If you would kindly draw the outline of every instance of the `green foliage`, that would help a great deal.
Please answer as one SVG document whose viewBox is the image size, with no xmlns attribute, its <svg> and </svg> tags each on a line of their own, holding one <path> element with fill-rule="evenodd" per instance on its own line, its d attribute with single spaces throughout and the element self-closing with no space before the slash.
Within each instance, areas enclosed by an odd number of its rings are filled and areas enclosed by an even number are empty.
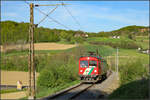
<svg viewBox="0 0 150 100">
<path fill-rule="evenodd" d="M 23 23 L 25 22 L 19 23 L 12 21 L 2 21 L 1 24 L 1 44 L 21 44 L 26 43 L 28 42 L 29 28 L 29 23 Z M 63 39 L 67 41 L 65 42 L 69 42 L 73 41 L 71 39 L 73 38 L 76 33 L 84 33 L 81 31 L 66 30 L 56 29 L 52 29 L 40 27 L 34 29 L 35 31 L 34 41 L 37 42 L 57 42 L 62 40 Z M 81 42 L 82 39 L 75 38 L 74 40 L 77 42 Z"/>
<path fill-rule="evenodd" d="M 115 39 L 109 38 L 99 37 L 101 38 L 95 37 L 91 37 L 93 38 L 89 38 L 88 40 L 90 44 L 101 45 L 108 45 L 114 48 L 118 47 L 119 48 L 132 49 L 136 49 L 141 46 L 139 45 L 137 45 L 136 42 L 130 39 L 126 38 Z"/>
<path fill-rule="evenodd" d="M 143 32 L 140 31 L 143 29 L 148 29 L 148 27 L 142 26 L 138 26 L 134 25 L 132 26 L 128 26 L 115 30 L 108 32 L 104 32 L 104 31 L 96 33 L 88 33 L 89 37 L 103 37 L 116 36 L 114 35 L 119 36 L 125 36 L 129 34 L 136 35 L 144 35 L 142 36 L 148 35 L 149 31 L 148 33 L 148 30 L 147 30 Z"/>
<path fill-rule="evenodd" d="M 138 60 L 131 61 L 127 61 L 126 64 L 122 65 L 119 66 L 120 77 L 121 85 L 121 86 L 112 93 L 109 97 L 111 99 L 117 98 L 118 99 L 146 99 L 148 98 L 148 94 L 149 92 L 147 87 L 149 86 L 149 78 L 148 65 L 143 64 L 143 60 L 141 59 L 136 59 Z"/>
<path fill-rule="evenodd" d="M 1 58 L 1 69 L 3 70 L 18 71 L 28 71 L 28 56 L 26 55 L 27 56 L 23 55 L 19 55 L 13 56 L 15 55 L 4 56 L 4 54 Z M 42 70 L 45 66 L 46 64 L 49 60 L 50 56 L 49 56 L 45 54 L 43 55 L 41 55 L 35 56 L 35 63 L 36 71 L 38 72 Z"/>
<path fill-rule="evenodd" d="M 44 69 L 40 72 L 40 76 L 38 78 L 38 85 L 39 89 L 41 87 L 53 88 L 58 86 L 62 84 L 66 84 L 66 83 L 74 81 L 78 79 L 78 61 L 80 56 L 86 52 L 87 53 L 88 51 L 95 50 L 95 52 L 98 47 L 100 52 L 99 53 L 103 56 L 105 56 L 111 54 L 113 51 L 113 49 L 109 47 L 105 46 L 100 47 L 96 46 L 88 45 L 83 45 L 85 46 L 80 46 L 66 51 L 52 56 L 49 60 L 45 65 Z"/>
<path fill-rule="evenodd" d="M 139 80 L 133 81 L 127 84 L 125 84 L 120 87 L 113 92 L 109 97 L 109 99 L 148 99 L 149 97 L 149 87 L 148 89 L 149 85 L 149 81 L 150 81 L 149 79 L 143 79 Z"/>
<path fill-rule="evenodd" d="M 50 88 L 43 87 L 39 88 L 38 89 L 36 96 L 37 98 L 38 100 L 38 98 L 47 96 L 52 95 L 52 94 L 57 92 L 63 89 L 67 88 L 80 82 L 79 80 L 71 82 L 63 84 L 62 84 L 56 87 Z M 27 99 L 27 98 L 26 97 L 26 99 Z"/>
<path fill-rule="evenodd" d="M 6 70 L 12 70 L 23 71 L 27 71 L 28 69 L 27 65 L 28 67 L 28 58 L 26 57 L 17 57 L 13 56 L 15 57 L 2 57 L 1 60 L 2 58 L 1 63 L 1 69 Z"/>
<path fill-rule="evenodd" d="M 22 90 L 12 89 L 0 90 L 0 94 L 8 93 L 17 92 L 25 91 L 27 89 L 25 88 Z"/>
<path fill-rule="evenodd" d="M 119 69 L 121 78 L 121 84 L 125 84 L 134 80 L 139 79 L 143 77 L 148 77 L 148 71 L 147 68 L 149 67 L 143 64 L 141 59 L 137 59 L 136 61 L 128 62 L 124 65 L 120 66 L 120 71 Z"/>
</svg>

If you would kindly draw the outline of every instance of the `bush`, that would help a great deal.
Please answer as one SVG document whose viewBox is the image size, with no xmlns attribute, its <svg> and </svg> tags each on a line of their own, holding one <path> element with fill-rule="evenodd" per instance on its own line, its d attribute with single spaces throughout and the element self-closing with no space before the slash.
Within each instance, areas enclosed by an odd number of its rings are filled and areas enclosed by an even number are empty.
<svg viewBox="0 0 150 100">
<path fill-rule="evenodd" d="M 143 77 L 148 77 L 148 68 L 147 70 L 148 66 L 146 66 L 142 63 L 142 59 L 139 59 L 133 62 L 128 62 L 124 65 L 120 66 L 120 70 L 119 68 L 121 79 L 121 84 L 125 84 L 131 81 L 139 79 Z"/>
<path fill-rule="evenodd" d="M 142 62 L 142 59 L 137 59 L 137 60 L 133 62 L 131 61 L 126 62 L 126 64 L 121 66 L 119 66 L 120 78 L 121 82 L 121 86 L 117 89 L 111 94 L 109 96 L 110 99 L 148 99 L 149 95 L 148 97 L 149 90 L 148 92 L 149 80 L 148 64 L 146 67 Z"/>
<path fill-rule="evenodd" d="M 78 76 L 77 74 L 78 72 L 77 73 L 78 66 L 77 68 L 78 64 L 78 61 L 77 63 L 79 56 L 79 55 L 76 50 L 78 50 L 78 52 L 80 52 L 80 48 L 76 48 L 78 49 L 75 49 L 71 52 L 65 52 L 57 54 L 51 57 L 47 63 L 45 67 L 41 72 L 37 82 L 38 83 L 38 87 L 45 87 L 50 88 L 54 87 L 70 82 L 77 80 Z"/>
</svg>

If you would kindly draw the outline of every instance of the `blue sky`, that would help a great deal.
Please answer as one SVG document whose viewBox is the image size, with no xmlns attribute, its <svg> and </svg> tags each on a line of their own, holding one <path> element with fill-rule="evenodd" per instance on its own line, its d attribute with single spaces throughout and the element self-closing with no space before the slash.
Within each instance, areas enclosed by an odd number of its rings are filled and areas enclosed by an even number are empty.
<svg viewBox="0 0 150 100">
<path fill-rule="evenodd" d="M 76 23 L 63 6 L 60 6 L 49 16 L 56 20 L 73 30 L 80 30 L 88 32 L 92 32 L 109 31 L 113 30 L 118 29 L 125 26 L 131 25 L 148 26 L 149 24 L 149 2 L 147 1 L 64 1 L 64 3 L 69 4 L 71 5 L 67 5 L 67 7 L 72 14 L 80 24 L 82 26 L 81 27 Z M 23 1 L 2 1 L 1 4 L 1 19 L 2 21 L 9 20 L 20 22 L 29 22 L 30 13 L 29 12 L 29 6 Z M 47 18 L 38 26 L 41 26 L 49 28 L 66 29 L 66 28 L 58 24 Z M 39 23 L 42 18 L 46 16 L 42 14 L 35 10 L 34 11 L 34 22 L 35 24 Z M 29 3 L 42 4 L 51 4 L 62 3 L 59 1 L 28 1 Z M 37 7 L 41 10 L 46 13 L 50 12 L 54 7 L 55 6 L 42 7 Z"/>
</svg>

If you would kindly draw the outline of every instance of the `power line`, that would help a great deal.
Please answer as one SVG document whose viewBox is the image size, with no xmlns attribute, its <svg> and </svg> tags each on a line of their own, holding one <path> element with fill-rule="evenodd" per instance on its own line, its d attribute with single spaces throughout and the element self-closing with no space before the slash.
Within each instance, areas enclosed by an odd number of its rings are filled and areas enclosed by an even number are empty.
<svg viewBox="0 0 150 100">
<path fill-rule="evenodd" d="M 39 9 L 37 8 L 35 8 L 35 9 L 44 15 L 48 18 L 55 22 L 56 23 L 66 28 L 67 29 L 72 30 L 63 24 L 54 19 Z M 24 2 L 29 5 L 31 5 L 26 1 Z M 57 6 L 58 6 L 58 5 L 57 4 Z"/>
<path fill-rule="evenodd" d="M 54 9 L 47 14 L 38 24 L 38 25 L 43 21 L 47 18 L 45 17 L 48 17 L 51 13 L 55 11 L 58 6 L 58 4 Z"/>
<path fill-rule="evenodd" d="M 47 16 L 47 17 L 56 23 L 63 26 L 64 27 L 70 30 L 70 28 L 69 28 L 63 24 L 62 24 L 56 20 L 49 16 Z M 36 8 L 35 9 L 44 15 L 48 15 L 40 10 L 41 9 Z"/>
<path fill-rule="evenodd" d="M 68 13 L 69 13 L 71 17 L 75 20 L 76 24 L 80 26 L 80 30 L 81 29 L 81 25 L 78 21 L 72 14 L 69 10 L 66 5 L 63 5 L 64 3 L 62 1 L 62 4 Z"/>
</svg>

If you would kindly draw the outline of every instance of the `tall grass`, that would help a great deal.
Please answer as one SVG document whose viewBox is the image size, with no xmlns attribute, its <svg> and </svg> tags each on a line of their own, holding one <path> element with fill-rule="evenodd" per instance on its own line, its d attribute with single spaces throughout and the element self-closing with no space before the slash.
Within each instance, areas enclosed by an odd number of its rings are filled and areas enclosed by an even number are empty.
<svg viewBox="0 0 150 100">
<path fill-rule="evenodd" d="M 114 99 L 114 98 L 121 99 L 144 99 L 148 98 L 148 91 L 149 93 L 148 89 L 149 85 L 148 86 L 149 82 L 149 78 L 148 65 L 143 64 L 141 59 L 137 59 L 137 60 L 131 62 L 130 60 L 130 62 L 126 62 L 126 64 L 120 66 L 119 68 L 120 76 L 121 86 L 110 95 L 109 98 Z"/>
</svg>

